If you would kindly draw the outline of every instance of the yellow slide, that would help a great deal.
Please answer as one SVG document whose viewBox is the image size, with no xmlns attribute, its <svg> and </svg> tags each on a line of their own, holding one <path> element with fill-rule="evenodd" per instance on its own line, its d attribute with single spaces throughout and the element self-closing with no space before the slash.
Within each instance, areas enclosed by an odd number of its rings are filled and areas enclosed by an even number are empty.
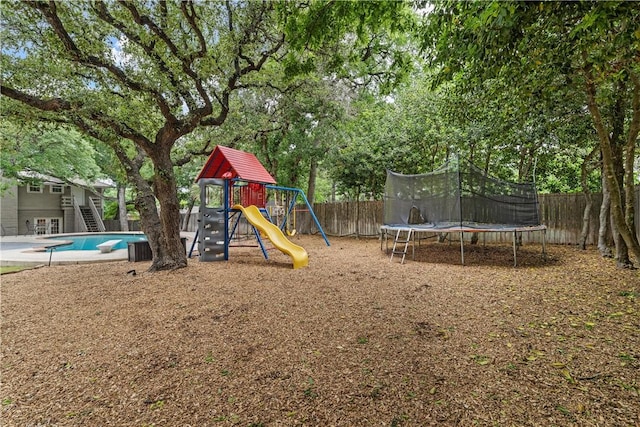
<svg viewBox="0 0 640 427">
<path fill-rule="evenodd" d="M 308 266 L 308 254 L 304 248 L 293 243 L 285 237 L 280 228 L 266 219 L 255 205 L 251 205 L 247 207 L 243 207 L 242 205 L 236 204 L 233 209 L 241 210 L 249 222 L 260 231 L 265 234 L 275 247 L 284 253 L 290 256 L 293 261 L 293 268 L 295 269 Z"/>
</svg>

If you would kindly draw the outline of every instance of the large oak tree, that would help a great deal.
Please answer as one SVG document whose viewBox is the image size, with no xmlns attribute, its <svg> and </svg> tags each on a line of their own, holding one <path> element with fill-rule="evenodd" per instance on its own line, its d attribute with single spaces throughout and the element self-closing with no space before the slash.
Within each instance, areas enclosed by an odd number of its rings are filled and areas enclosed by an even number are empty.
<svg viewBox="0 0 640 427">
<path fill-rule="evenodd" d="M 187 261 L 180 242 L 179 208 L 174 167 L 189 160 L 175 158 L 175 145 L 179 139 L 201 128 L 221 126 L 229 114 L 230 100 L 235 92 L 266 83 L 259 77 L 272 61 L 283 61 L 289 73 L 302 73 L 315 68 L 317 55 L 323 52 L 342 51 L 334 46 L 351 46 L 352 56 L 337 58 L 329 72 L 339 72 L 341 64 L 355 60 L 374 66 L 375 51 L 385 49 L 384 43 L 371 43 L 367 29 L 388 25 L 395 28 L 408 5 L 395 2 L 379 2 L 368 4 L 339 2 L 197 1 L 41 1 L 2 2 L 2 79 L 1 88 L 3 113 L 15 119 L 20 117 L 69 124 L 110 146 L 126 172 L 129 181 L 136 189 L 136 206 L 141 216 L 141 225 L 150 242 L 153 253 L 152 270 L 186 267 Z M 141 172 L 147 158 L 153 163 L 153 178 L 147 181 Z M 187 155 L 206 152 L 212 147 L 205 145 Z"/>
</svg>

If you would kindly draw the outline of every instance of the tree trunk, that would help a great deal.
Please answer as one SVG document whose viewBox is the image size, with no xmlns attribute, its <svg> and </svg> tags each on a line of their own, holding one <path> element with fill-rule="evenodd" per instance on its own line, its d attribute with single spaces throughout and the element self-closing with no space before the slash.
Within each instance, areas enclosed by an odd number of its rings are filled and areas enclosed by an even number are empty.
<svg viewBox="0 0 640 427">
<path fill-rule="evenodd" d="M 626 223 L 626 219 L 623 214 L 623 224 L 618 223 L 612 213 L 611 224 L 611 228 L 613 236 L 615 251 L 614 259 L 619 267 L 626 268 L 632 265 L 629 256 L 629 247 L 622 235 L 628 228 Z M 615 139 L 611 139 L 611 148 L 613 164 L 613 169 L 618 186 L 617 190 L 621 197 L 621 204 L 620 208 L 623 212 L 626 211 L 624 195 L 625 191 L 624 180 L 625 176 L 622 144 L 618 143 L 619 137 L 619 133 L 614 130 L 613 135 Z"/>
<path fill-rule="evenodd" d="M 628 248 L 633 252 L 636 262 L 640 262 L 640 247 L 632 236 L 632 232 L 626 224 L 622 195 L 620 190 L 621 186 L 616 175 L 613 148 L 596 102 L 596 91 L 594 82 L 589 70 L 586 70 L 587 102 L 599 139 L 602 153 L 604 174 L 606 178 L 611 198 L 611 212 L 613 221 L 616 227 L 616 230 L 621 236 Z"/>
<path fill-rule="evenodd" d="M 306 196 L 311 208 L 313 205 L 315 200 L 315 196 L 317 175 L 318 162 L 314 155 L 311 159 L 307 192 Z M 305 225 L 305 230 L 308 230 L 308 233 L 311 234 L 313 223 L 313 219 L 310 211 Z"/>
<path fill-rule="evenodd" d="M 120 225 L 120 231 L 124 232 L 129 231 L 128 220 L 127 208 L 126 203 L 126 185 L 117 185 L 118 199 L 118 213 Z"/>
<path fill-rule="evenodd" d="M 151 247 L 153 254 L 152 264 L 149 270 L 154 271 L 183 268 L 187 266 L 186 254 L 180 239 L 180 215 L 177 192 L 177 184 L 173 170 L 173 164 L 170 157 L 170 151 L 171 144 L 164 144 L 164 146 L 158 146 L 154 153 L 153 161 L 155 170 L 153 179 L 154 193 L 160 205 L 159 219 L 160 225 L 159 233 L 154 233 L 153 239 L 157 240 Z M 148 234 L 149 239 L 151 244 L 151 238 Z"/>
<path fill-rule="evenodd" d="M 610 195 L 606 178 L 605 178 L 603 169 L 602 174 L 602 202 L 600 207 L 599 222 L 598 242 L 597 246 L 601 256 L 608 258 L 612 258 L 613 254 L 609 244 L 610 216 Z"/>
<path fill-rule="evenodd" d="M 141 228 L 148 240 L 153 256 L 154 260 L 149 270 L 156 271 L 155 257 L 161 252 L 161 240 L 162 236 L 160 219 L 153 190 L 148 182 L 141 175 L 140 170 L 146 157 L 145 153 L 138 147 L 136 156 L 133 159 L 129 157 L 125 149 L 118 144 L 112 144 L 111 146 L 115 154 L 123 165 L 127 176 L 128 181 L 132 184 L 136 191 L 134 199 L 134 204 L 136 209 L 140 215 L 140 224 Z"/>
<path fill-rule="evenodd" d="M 617 225 L 612 214 L 611 219 L 611 227 L 613 238 L 615 251 L 614 258 L 616 261 L 616 265 L 620 268 L 628 268 L 632 266 L 628 254 L 629 249 L 624 239 L 621 234 L 617 230 Z"/>
<path fill-rule="evenodd" d="M 471 241 L 470 241 L 472 245 L 474 245 L 478 243 L 479 239 L 479 233 L 475 232 L 471 233 Z"/>
<path fill-rule="evenodd" d="M 139 213 L 140 217 L 140 226 L 148 240 L 154 259 L 156 253 L 160 253 L 160 243 L 161 237 L 160 228 L 160 220 L 156 204 L 156 200 L 152 190 L 148 183 L 142 179 L 143 182 L 136 185 L 137 192 L 134 201 L 135 206 Z M 153 264 L 150 270 L 153 271 Z"/>
<path fill-rule="evenodd" d="M 591 228 L 590 219 L 591 215 L 590 214 L 593 204 L 593 200 L 591 192 L 588 185 L 588 175 L 593 170 L 590 166 L 592 159 L 599 150 L 595 147 L 584 159 L 581 166 L 581 184 L 586 203 L 583 213 L 582 228 L 579 243 L 580 249 L 585 250 L 589 232 Z"/>
<path fill-rule="evenodd" d="M 612 129 L 609 140 L 611 147 L 613 162 L 613 168 L 621 197 L 621 208 L 624 214 L 627 210 L 625 194 L 626 181 L 624 154 L 624 143 L 623 139 L 624 131 L 626 96 L 627 88 L 625 80 L 619 80 L 617 86 L 616 97 L 616 101 L 611 112 L 610 122 Z M 632 266 L 629 256 L 629 246 L 625 241 L 621 234 L 624 231 L 617 231 L 621 227 L 613 218 L 612 225 L 612 229 L 616 251 L 615 256 L 618 267 L 627 267 Z M 627 228 L 626 217 L 623 213 L 625 228 Z"/>
<path fill-rule="evenodd" d="M 358 187 L 356 195 L 356 207 L 355 224 L 355 228 L 356 238 L 359 239 L 360 235 L 359 229 L 360 209 L 360 187 Z"/>
<path fill-rule="evenodd" d="M 632 235 L 635 245 L 638 245 L 638 237 L 635 232 L 636 228 L 635 221 L 635 190 L 634 179 L 635 149 L 640 131 L 640 78 L 632 73 L 631 80 L 633 85 L 632 92 L 632 118 L 629 125 L 627 140 L 624 147 L 625 193 L 625 218 L 628 228 L 632 231 Z"/>
<path fill-rule="evenodd" d="M 581 234 L 579 240 L 579 246 L 581 250 L 586 250 L 586 244 L 590 228 L 590 214 L 593 204 L 591 192 L 583 187 L 583 192 L 586 202 L 585 207 L 583 213 Z"/>
</svg>

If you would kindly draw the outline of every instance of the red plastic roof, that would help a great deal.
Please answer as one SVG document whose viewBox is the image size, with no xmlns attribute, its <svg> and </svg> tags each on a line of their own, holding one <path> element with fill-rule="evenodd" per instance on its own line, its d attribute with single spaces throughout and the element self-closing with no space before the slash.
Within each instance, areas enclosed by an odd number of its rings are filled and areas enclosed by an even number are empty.
<svg viewBox="0 0 640 427">
<path fill-rule="evenodd" d="M 211 154 L 196 179 L 196 182 L 202 178 L 222 178 L 225 173 L 230 172 L 231 179 L 237 178 L 245 181 L 269 184 L 277 183 L 260 162 L 253 154 L 238 150 L 218 145 Z M 223 178 L 229 177 L 228 175 Z"/>
</svg>

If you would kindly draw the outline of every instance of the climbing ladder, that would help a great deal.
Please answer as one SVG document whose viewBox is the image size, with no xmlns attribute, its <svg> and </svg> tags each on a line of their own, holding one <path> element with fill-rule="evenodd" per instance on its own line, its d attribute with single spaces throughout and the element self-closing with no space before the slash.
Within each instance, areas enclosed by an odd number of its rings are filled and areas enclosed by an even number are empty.
<svg viewBox="0 0 640 427">
<path fill-rule="evenodd" d="M 400 228 L 396 232 L 392 249 L 390 259 L 392 263 L 394 255 L 402 255 L 401 262 L 399 263 L 403 264 L 408 250 L 409 244 L 411 242 L 413 231 L 411 228 Z M 412 243 L 412 249 L 415 250 L 415 249 Z"/>
</svg>

